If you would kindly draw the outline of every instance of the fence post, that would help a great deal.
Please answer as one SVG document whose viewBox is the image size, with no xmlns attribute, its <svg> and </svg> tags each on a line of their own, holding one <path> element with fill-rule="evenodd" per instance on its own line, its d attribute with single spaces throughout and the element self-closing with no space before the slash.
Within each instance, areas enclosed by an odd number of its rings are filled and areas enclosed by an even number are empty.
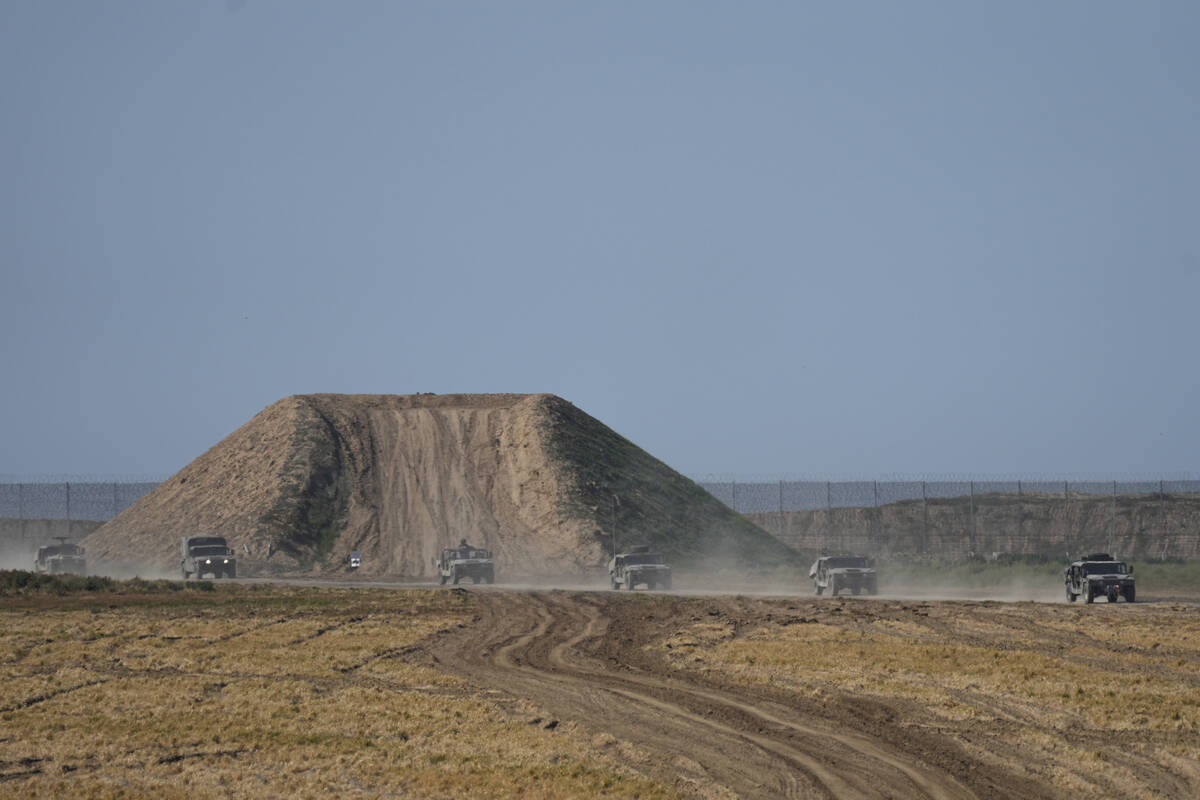
<svg viewBox="0 0 1200 800">
<path fill-rule="evenodd" d="M 832 520 L 831 493 L 831 481 L 826 481 L 827 517 L 826 536 L 823 551 L 827 549 L 832 539 L 832 533 L 833 529 Z"/>
<path fill-rule="evenodd" d="M 874 551 L 877 555 L 882 549 L 880 544 L 881 534 L 881 524 L 878 500 L 878 482 L 876 479 L 873 483 L 873 511 L 871 523 L 874 529 L 872 532 L 871 539 L 874 547 Z"/>
<path fill-rule="evenodd" d="M 781 541 L 784 539 L 784 494 L 783 481 L 780 479 L 779 486 L 779 534 Z"/>
<path fill-rule="evenodd" d="M 1064 500 L 1065 504 L 1064 525 L 1065 530 L 1064 535 L 1064 543 L 1065 553 L 1068 561 L 1070 561 L 1070 536 L 1071 532 L 1070 523 L 1069 486 L 1069 482 L 1064 480 Z"/>
<path fill-rule="evenodd" d="M 113 506 L 112 517 L 116 517 L 119 512 L 118 485 L 115 481 L 112 485 L 113 493 Z"/>
<path fill-rule="evenodd" d="M 1165 514 L 1165 506 L 1164 483 L 1160 478 L 1160 485 L 1159 489 L 1160 499 L 1160 518 L 1161 532 L 1163 543 L 1162 551 L 1165 553 L 1165 548 L 1167 540 L 1167 532 Z"/>
<path fill-rule="evenodd" d="M 1019 553 L 1023 554 L 1024 550 L 1023 541 L 1023 504 L 1022 485 L 1020 479 L 1017 482 L 1018 506 L 1018 526 L 1016 547 Z"/>
<path fill-rule="evenodd" d="M 924 554 L 928 555 L 929 551 L 927 525 L 927 512 L 926 489 L 926 482 L 922 480 L 922 549 Z"/>
<path fill-rule="evenodd" d="M 1108 552 L 1111 556 L 1115 548 L 1116 505 L 1117 483 L 1114 479 L 1112 494 L 1109 540 Z"/>
<path fill-rule="evenodd" d="M 735 512 L 737 511 L 736 488 L 736 480 L 731 482 L 731 506 Z"/>
</svg>

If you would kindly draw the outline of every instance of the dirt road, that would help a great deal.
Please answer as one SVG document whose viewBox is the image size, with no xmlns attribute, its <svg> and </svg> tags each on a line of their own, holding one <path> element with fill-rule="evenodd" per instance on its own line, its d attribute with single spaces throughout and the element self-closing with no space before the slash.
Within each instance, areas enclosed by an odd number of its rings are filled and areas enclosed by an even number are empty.
<svg viewBox="0 0 1200 800">
<path fill-rule="evenodd" d="M 967 754 L 951 737 L 901 726 L 893 710 L 870 703 L 806 701 L 782 693 L 735 684 L 716 675 L 674 668 L 650 644 L 663 641 L 682 621 L 718 617 L 744 621 L 763 619 L 761 603 L 746 598 L 662 599 L 604 592 L 478 592 L 480 612 L 476 623 L 440 637 L 426 653 L 440 668 L 459 674 L 472 683 L 527 698 L 564 719 L 574 720 L 599 736 L 608 735 L 635 746 L 629 757 L 637 768 L 695 797 L 831 798 L 890 798 L 1051 797 L 1049 788 L 996 764 L 983 763 Z"/>
</svg>

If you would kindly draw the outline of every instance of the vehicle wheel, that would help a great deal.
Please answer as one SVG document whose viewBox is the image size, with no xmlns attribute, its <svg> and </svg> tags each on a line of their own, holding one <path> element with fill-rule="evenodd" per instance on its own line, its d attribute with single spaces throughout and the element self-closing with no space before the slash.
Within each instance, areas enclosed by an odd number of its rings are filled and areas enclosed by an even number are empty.
<svg viewBox="0 0 1200 800">
<path fill-rule="evenodd" d="M 823 594 L 824 589 L 825 588 L 818 584 L 814 584 L 815 586 L 815 594 L 819 596 Z"/>
<path fill-rule="evenodd" d="M 447 581 L 447 576 L 442 574 L 439 574 L 439 585 L 445 585 Z"/>
<path fill-rule="evenodd" d="M 1125 595 L 1127 602 L 1131 603 L 1135 602 L 1135 591 L 1134 587 L 1130 587 L 1127 591 Z"/>
<path fill-rule="evenodd" d="M 610 588 L 613 590 L 619 590 L 619 585 L 615 578 L 610 575 Z"/>
<path fill-rule="evenodd" d="M 182 575 L 183 580 L 187 580 L 190 579 L 191 575 L 186 569 L 181 569 Z"/>
<path fill-rule="evenodd" d="M 1084 595 L 1085 603 L 1089 604 L 1093 603 L 1094 599 L 1092 591 L 1090 584 L 1085 587 L 1084 591 Z"/>
<path fill-rule="evenodd" d="M 836 579 L 830 581 L 829 585 L 831 596 L 836 597 L 839 589 Z"/>
<path fill-rule="evenodd" d="M 1076 598 L 1076 595 L 1072 593 L 1068 586 L 1066 589 L 1066 598 L 1068 602 L 1075 602 Z"/>
<path fill-rule="evenodd" d="M 458 585 L 460 581 L 460 577 L 457 570 L 452 570 L 451 576 L 451 580 L 454 585 Z"/>
</svg>

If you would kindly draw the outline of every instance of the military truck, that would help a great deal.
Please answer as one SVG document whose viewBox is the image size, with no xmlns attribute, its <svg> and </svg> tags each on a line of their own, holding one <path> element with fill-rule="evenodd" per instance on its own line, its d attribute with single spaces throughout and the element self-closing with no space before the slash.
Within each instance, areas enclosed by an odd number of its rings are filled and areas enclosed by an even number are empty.
<svg viewBox="0 0 1200 800">
<path fill-rule="evenodd" d="M 38 548 L 34 564 L 35 572 L 42 574 L 63 574 L 86 575 L 86 562 L 84 548 L 72 543 L 67 542 L 67 537 L 54 537 L 59 543 L 52 545 L 44 545 Z"/>
<path fill-rule="evenodd" d="M 646 545 L 632 546 L 629 551 L 615 555 L 609 562 L 608 568 L 611 588 L 632 590 L 638 585 L 644 585 L 651 590 L 660 589 L 671 590 L 672 576 L 671 568 L 667 563 L 663 554 L 654 552 Z"/>
<path fill-rule="evenodd" d="M 1105 596 L 1110 603 L 1116 603 L 1121 596 L 1128 602 L 1135 602 L 1136 592 L 1132 566 L 1116 560 L 1108 553 L 1092 553 L 1074 562 L 1065 569 L 1064 577 L 1067 600 L 1072 603 L 1081 595 L 1086 603 L 1092 603 L 1097 596 Z"/>
<path fill-rule="evenodd" d="M 470 547 L 464 539 L 458 547 L 442 549 L 440 556 L 434 558 L 433 562 L 439 576 L 439 582 L 443 585 L 449 581 L 456 585 L 463 579 L 471 578 L 476 585 L 482 581 L 489 584 L 494 583 L 495 576 L 494 563 L 491 551 L 486 549 Z"/>
<path fill-rule="evenodd" d="M 233 551 L 228 545 L 225 538 L 217 536 L 181 536 L 180 546 L 181 568 L 182 575 L 185 580 L 192 577 L 201 578 L 208 574 L 216 578 L 236 578 L 236 561 Z"/>
<path fill-rule="evenodd" d="M 878 593 L 877 574 L 868 558 L 856 555 L 821 556 L 812 566 L 809 575 L 813 581 L 816 594 L 821 595 L 827 588 L 834 597 L 840 591 L 849 589 L 855 596 L 863 592 L 873 596 Z"/>
</svg>

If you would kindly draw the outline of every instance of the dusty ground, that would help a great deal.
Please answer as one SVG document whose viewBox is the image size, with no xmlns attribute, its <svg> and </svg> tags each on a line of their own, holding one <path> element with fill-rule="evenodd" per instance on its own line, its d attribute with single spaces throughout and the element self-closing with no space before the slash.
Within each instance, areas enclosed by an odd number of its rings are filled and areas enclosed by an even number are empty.
<svg viewBox="0 0 1200 800">
<path fill-rule="evenodd" d="M 487 593 L 480 593 L 477 623 L 443 637 L 427 648 L 431 664 L 483 685 L 527 698 L 587 728 L 632 744 L 645 754 L 636 766 L 687 795 L 706 797 L 1061 797 L 1074 790 L 1121 797 L 1193 797 L 1200 788 L 1200 612 L 1188 605 L 1082 606 L 854 599 L 629 596 L 610 593 Z"/>
<path fill-rule="evenodd" d="M 0 790 L 18 796 L 253 796 L 285 792 L 306 796 L 761 797 L 909 798 L 1115 796 L 1141 799 L 1200 796 L 1200 607 L 1170 600 L 1129 605 L 752 596 L 691 596 L 563 590 L 316 588 L 219 585 L 205 601 L 191 588 L 175 598 L 84 601 L 77 598 L 22 600 L 1 605 Z"/>
</svg>

